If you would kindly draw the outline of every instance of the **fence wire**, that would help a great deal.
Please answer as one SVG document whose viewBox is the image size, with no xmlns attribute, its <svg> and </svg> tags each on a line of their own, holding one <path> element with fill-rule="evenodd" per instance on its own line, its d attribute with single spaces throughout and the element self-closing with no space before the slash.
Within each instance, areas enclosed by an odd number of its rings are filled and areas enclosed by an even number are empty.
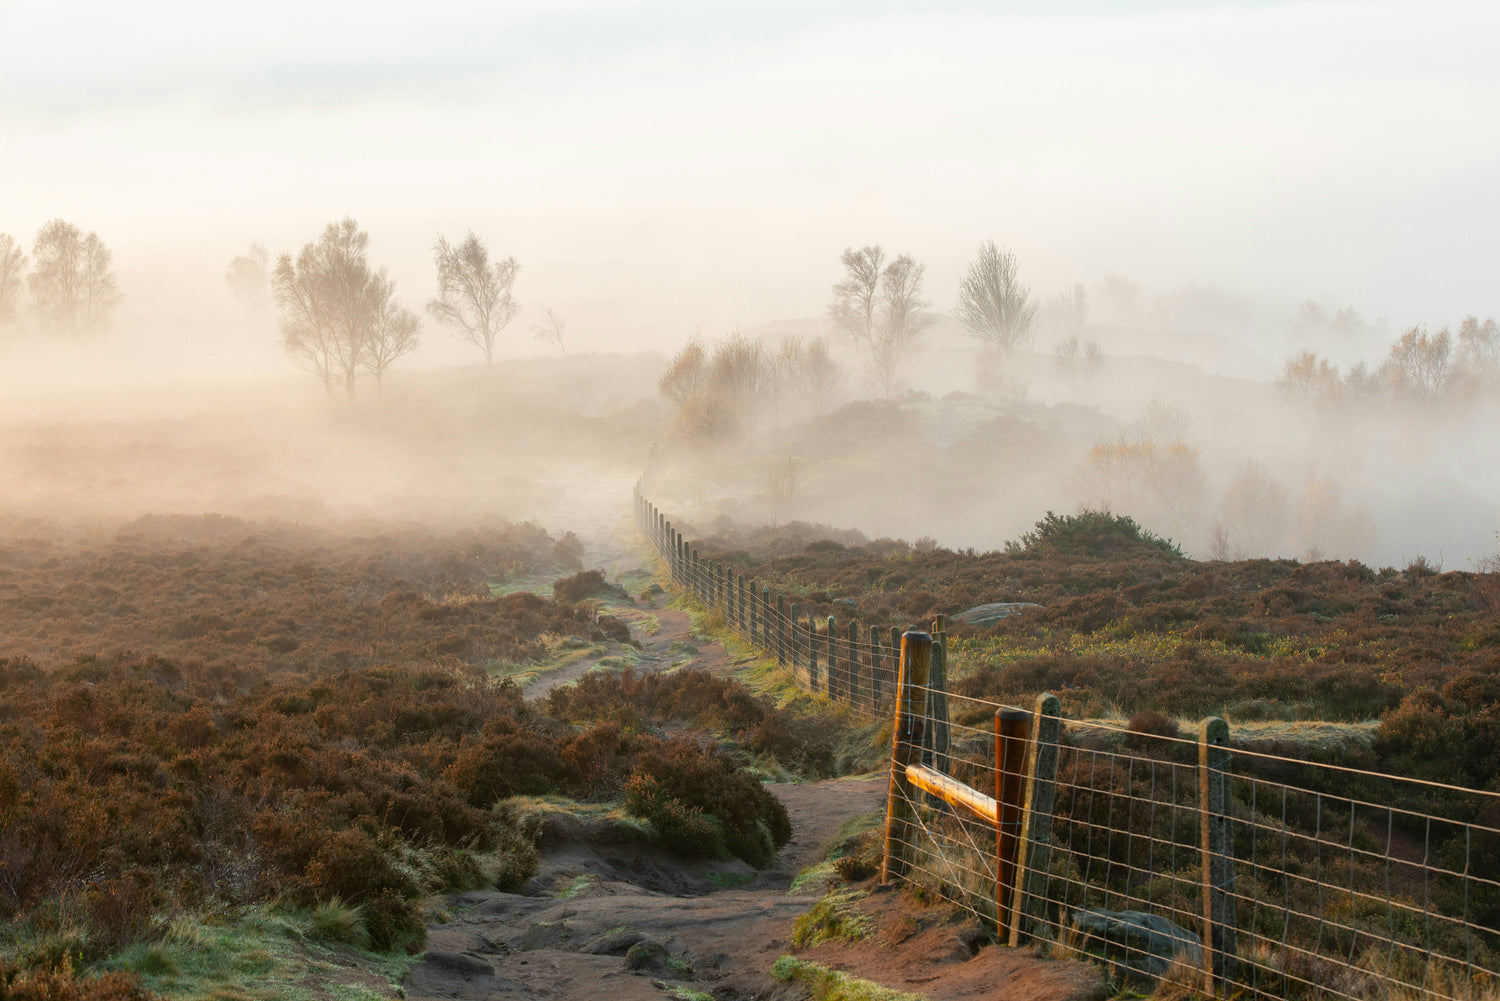
<svg viewBox="0 0 1500 1001">
<path fill-rule="evenodd" d="M 896 783 L 892 811 L 905 806 L 912 823 L 898 829 L 906 879 L 949 898 L 1006 940 L 1010 928 L 1061 955 L 1086 954 L 1105 961 L 1122 981 L 1173 979 L 1220 994 L 1261 998 L 1498 1001 L 1500 987 L 1500 794 L 1298 760 L 1233 744 L 1202 748 L 1199 739 L 1137 733 L 1106 723 L 1068 720 L 1058 741 L 1052 775 L 1022 774 L 1031 806 L 1047 786 L 1051 809 L 1027 815 L 1023 872 L 1007 876 L 994 823 L 903 782 Z M 675 584 L 791 672 L 799 683 L 875 720 L 894 711 L 900 634 L 888 625 L 872 628 L 811 617 L 764 584 L 698 559 L 655 507 L 638 494 L 637 522 L 669 566 Z M 946 687 L 946 654 L 940 641 L 934 648 L 932 684 L 910 690 L 925 733 L 922 763 L 998 800 L 1000 787 L 993 717 L 1010 706 L 953 695 Z M 1204 797 L 1210 781 L 1222 782 L 1221 806 Z"/>
</svg>

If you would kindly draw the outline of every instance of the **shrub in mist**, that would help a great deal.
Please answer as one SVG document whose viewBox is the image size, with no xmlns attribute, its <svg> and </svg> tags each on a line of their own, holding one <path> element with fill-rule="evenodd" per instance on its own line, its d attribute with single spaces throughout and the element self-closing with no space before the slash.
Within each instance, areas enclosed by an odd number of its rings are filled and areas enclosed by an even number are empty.
<svg viewBox="0 0 1500 1001">
<path fill-rule="evenodd" d="M 1182 550 L 1169 540 L 1157 536 L 1142 527 L 1131 517 L 1115 515 L 1106 511 L 1086 510 L 1076 515 L 1061 516 L 1049 511 L 1033 530 L 1022 535 L 1019 540 L 1007 543 L 1006 550 L 1012 555 L 1030 554 L 1075 556 L 1084 555 L 1100 557 L 1121 555 L 1132 550 L 1147 550 L 1179 558 L 1183 556 Z"/>
</svg>

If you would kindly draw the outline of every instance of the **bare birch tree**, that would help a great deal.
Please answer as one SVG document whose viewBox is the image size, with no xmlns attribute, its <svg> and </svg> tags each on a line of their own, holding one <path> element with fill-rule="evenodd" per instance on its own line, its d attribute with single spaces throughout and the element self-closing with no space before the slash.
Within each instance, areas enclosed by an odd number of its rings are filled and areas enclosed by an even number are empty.
<svg viewBox="0 0 1500 1001">
<path fill-rule="evenodd" d="M 847 277 L 833 286 L 834 297 L 828 308 L 829 316 L 836 328 L 853 342 L 858 352 L 865 353 L 872 348 L 876 330 L 876 319 L 881 277 L 885 257 L 884 252 L 877 244 L 859 249 L 847 248 L 840 257 Z"/>
<path fill-rule="evenodd" d="M 536 339 L 541 340 L 554 346 L 566 357 L 567 353 L 564 340 L 567 321 L 565 317 L 558 315 L 553 308 L 547 308 L 543 310 L 544 318 L 542 323 L 533 325 L 532 330 Z"/>
<path fill-rule="evenodd" d="M 886 398 L 893 397 L 902 385 L 901 375 L 902 367 L 920 340 L 922 332 L 934 322 L 934 318 L 923 311 L 931 304 L 921 296 L 925 266 L 917 263 L 907 255 L 901 255 L 884 268 L 880 275 L 879 292 L 880 306 L 876 332 L 871 344 L 871 360 L 872 372 L 882 396 Z"/>
<path fill-rule="evenodd" d="M 433 248 L 438 280 L 438 296 L 428 302 L 427 311 L 441 323 L 458 327 L 455 336 L 480 348 L 488 365 L 492 364 L 495 340 L 502 329 L 513 319 L 520 308 L 512 293 L 519 266 L 513 256 L 491 263 L 487 249 L 471 230 L 463 242 L 455 246 L 440 236 Z"/>
<path fill-rule="evenodd" d="M 111 311 L 123 298 L 110 268 L 111 254 L 94 231 L 84 235 L 77 226 L 55 218 L 40 229 L 33 248 L 34 268 L 28 279 L 34 303 L 43 323 L 75 334 L 104 325 Z"/>
<path fill-rule="evenodd" d="M 833 286 L 833 298 L 827 312 L 836 329 L 847 337 L 864 360 L 872 387 L 883 396 L 891 397 L 899 387 L 901 366 L 933 319 L 922 311 L 930 304 L 920 297 L 925 268 L 905 254 L 886 264 L 884 251 L 877 245 L 855 250 L 847 247 L 840 258 L 847 276 Z"/>
<path fill-rule="evenodd" d="M 386 371 L 398 358 L 414 350 L 418 344 L 420 319 L 394 299 L 395 283 L 382 268 L 370 284 L 368 291 L 368 308 L 370 315 L 370 330 L 363 364 L 366 370 L 375 377 L 378 392 L 383 392 L 383 378 Z"/>
<path fill-rule="evenodd" d="M 317 243 L 306 244 L 295 260 L 288 254 L 280 255 L 272 275 L 272 289 L 280 310 L 281 344 L 298 364 L 320 377 L 330 400 L 340 379 L 348 399 L 356 397 L 357 376 L 364 370 L 376 375 L 378 385 L 390 363 L 416 346 L 417 319 L 394 300 L 394 284 L 384 270 L 373 272 L 367 260 L 368 236 L 352 218 L 329 224 Z"/>
<path fill-rule="evenodd" d="M 8 234 L 0 233 L 0 323 L 10 323 L 15 321 L 23 277 L 28 258 L 18 242 Z"/>
<path fill-rule="evenodd" d="M 1016 258 L 1012 252 L 999 250 L 992 240 L 982 245 L 961 284 L 955 315 L 972 336 L 1004 354 L 1026 346 L 1030 341 L 1032 325 L 1037 313 L 1037 304 L 1032 301 L 1029 288 L 1019 283 Z"/>
</svg>

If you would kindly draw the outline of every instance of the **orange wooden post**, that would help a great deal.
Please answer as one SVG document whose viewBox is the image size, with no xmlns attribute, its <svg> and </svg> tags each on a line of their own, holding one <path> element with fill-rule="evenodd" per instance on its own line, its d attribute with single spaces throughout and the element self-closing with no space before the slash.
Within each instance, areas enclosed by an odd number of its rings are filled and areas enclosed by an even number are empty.
<svg viewBox="0 0 1500 1001">
<path fill-rule="evenodd" d="M 1015 899 L 1016 874 L 1021 818 L 1023 810 L 1024 768 L 1030 731 L 1031 714 L 1022 709 L 1006 708 L 995 713 L 995 798 L 998 804 L 997 843 L 998 872 L 996 890 L 997 926 L 1003 939 L 1009 926 L 1010 907 Z"/>
<path fill-rule="evenodd" d="M 932 638 L 926 632 L 908 631 L 901 636 L 901 656 L 895 702 L 892 755 L 888 799 L 882 881 L 889 881 L 905 874 L 911 863 L 915 827 L 914 812 L 916 802 L 914 788 L 906 776 L 907 765 L 920 761 L 926 710 L 928 673 L 930 669 Z"/>
</svg>

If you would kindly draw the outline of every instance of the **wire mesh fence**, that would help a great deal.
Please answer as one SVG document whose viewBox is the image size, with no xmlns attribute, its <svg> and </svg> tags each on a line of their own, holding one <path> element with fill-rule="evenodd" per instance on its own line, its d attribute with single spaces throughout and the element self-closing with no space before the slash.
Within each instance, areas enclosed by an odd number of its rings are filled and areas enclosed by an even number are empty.
<svg viewBox="0 0 1500 1001">
<path fill-rule="evenodd" d="M 1039 941 L 1055 954 L 1093 956 L 1123 981 L 1180 980 L 1189 989 L 1242 997 L 1481 1001 L 1500 997 L 1500 795 L 1265 753 L 1236 740 L 1224 720 L 1205 719 L 1194 736 L 1141 733 L 1100 721 L 1062 720 L 1054 698 L 1026 709 L 949 693 L 942 620 L 937 621 L 920 678 L 912 677 L 899 629 L 813 617 L 769 585 L 702 557 L 638 487 L 636 523 L 664 559 L 674 583 L 792 673 L 798 683 L 874 720 L 895 714 L 886 874 L 927 887 L 963 907 L 1010 944 Z M 1025 736 L 1008 748 L 999 728 L 1003 717 L 1024 720 Z"/>
</svg>

